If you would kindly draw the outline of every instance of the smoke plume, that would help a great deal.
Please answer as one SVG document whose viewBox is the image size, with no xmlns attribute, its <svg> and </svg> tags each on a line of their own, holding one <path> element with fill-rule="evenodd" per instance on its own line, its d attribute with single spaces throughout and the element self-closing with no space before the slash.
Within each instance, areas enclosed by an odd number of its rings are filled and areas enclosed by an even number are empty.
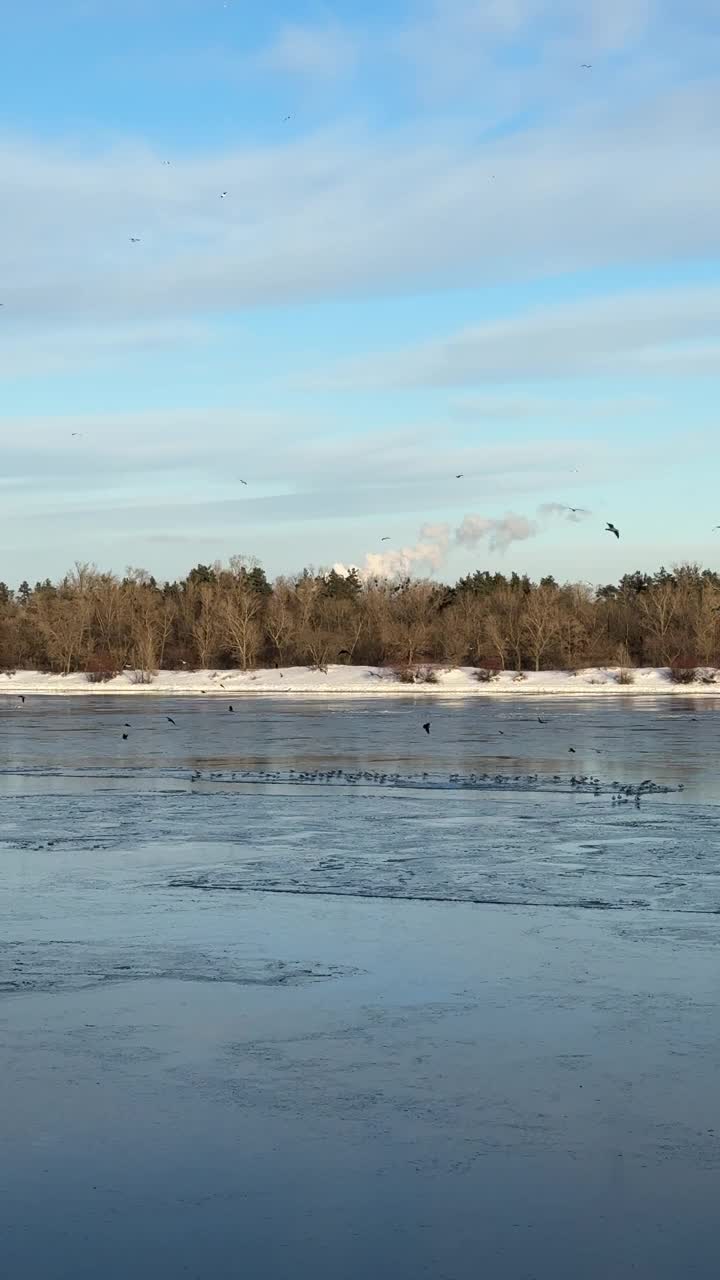
<svg viewBox="0 0 720 1280">
<path fill-rule="evenodd" d="M 442 567 L 452 546 L 474 548 L 485 542 L 490 552 L 504 552 L 514 543 L 532 538 L 543 532 L 553 520 L 560 519 L 570 523 L 578 523 L 592 513 L 580 508 L 573 510 L 558 503 L 546 503 L 538 506 L 534 519 L 510 512 L 501 518 L 488 518 L 472 513 L 466 515 L 454 531 L 447 523 L 423 525 L 420 530 L 418 542 L 413 546 L 366 553 L 364 566 L 358 571 L 363 578 L 396 578 L 409 576 L 414 572 L 434 574 Z"/>
</svg>

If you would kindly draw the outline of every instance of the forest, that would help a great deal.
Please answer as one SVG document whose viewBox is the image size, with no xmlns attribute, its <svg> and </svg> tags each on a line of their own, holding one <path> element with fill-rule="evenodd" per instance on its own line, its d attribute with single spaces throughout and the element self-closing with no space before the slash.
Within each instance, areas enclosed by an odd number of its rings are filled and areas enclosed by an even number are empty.
<svg viewBox="0 0 720 1280">
<path fill-rule="evenodd" d="M 535 583 L 526 576 L 479 569 L 450 585 L 428 579 L 362 580 L 358 575 L 310 570 L 269 581 L 262 567 L 250 557 L 236 556 L 227 564 L 197 565 L 181 580 L 159 583 L 144 569 L 128 569 L 123 577 L 80 563 L 59 582 L 23 583 L 15 590 L 0 582 L 0 670 L 32 669 L 61 673 L 86 671 L 90 680 L 102 681 L 128 669 L 142 682 L 159 669 L 242 668 L 295 665 L 322 668 L 332 663 L 383 665 L 412 673 L 420 664 L 467 665 L 486 671 L 505 669 L 574 669 L 590 666 L 667 666 L 681 674 L 702 666 L 720 666 L 720 574 L 693 564 L 625 575 L 618 583 L 594 588 L 582 583 L 558 583 L 550 575 Z"/>
</svg>

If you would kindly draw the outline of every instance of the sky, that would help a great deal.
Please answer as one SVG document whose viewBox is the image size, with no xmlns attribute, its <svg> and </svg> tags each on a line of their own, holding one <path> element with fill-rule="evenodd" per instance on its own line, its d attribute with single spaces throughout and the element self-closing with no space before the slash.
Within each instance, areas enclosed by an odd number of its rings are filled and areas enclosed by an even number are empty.
<svg viewBox="0 0 720 1280">
<path fill-rule="evenodd" d="M 285 0 L 28 0 L 3 14 L 2 68 L 5 123 L 0 142 L 0 580 L 59 578 L 78 560 L 120 572 L 132 564 L 167 578 L 232 554 L 254 555 L 272 575 L 341 563 L 386 572 L 434 573 L 447 581 L 480 567 L 596 583 L 690 559 L 720 569 L 719 404 L 720 380 L 720 17 L 715 0 L 340 0 L 331 5 Z"/>
</svg>

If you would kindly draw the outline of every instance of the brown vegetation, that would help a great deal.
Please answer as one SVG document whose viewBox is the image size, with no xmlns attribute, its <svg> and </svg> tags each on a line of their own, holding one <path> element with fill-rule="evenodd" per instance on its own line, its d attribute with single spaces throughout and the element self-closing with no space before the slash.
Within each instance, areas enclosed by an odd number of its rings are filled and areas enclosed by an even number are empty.
<svg viewBox="0 0 720 1280">
<path fill-rule="evenodd" d="M 358 576 L 308 572 L 270 582 L 255 562 L 236 556 L 227 567 L 198 565 L 185 579 L 160 585 L 144 570 L 128 570 L 123 578 L 80 564 L 60 582 L 23 583 L 15 592 L 0 582 L 0 669 L 33 668 L 56 672 L 86 671 L 91 681 L 105 681 L 118 671 L 131 671 L 138 684 L 150 681 L 158 669 L 303 665 L 324 669 L 333 662 L 389 666 L 413 682 L 434 681 L 434 665 L 474 665 L 479 681 L 489 680 L 500 670 L 567 669 L 601 665 L 621 666 L 620 683 L 631 683 L 634 665 L 666 666 L 675 681 L 687 680 L 697 670 L 720 665 L 720 576 L 690 564 L 649 576 L 637 572 L 595 591 L 582 584 L 558 584 L 549 576 L 536 585 L 525 577 L 478 571 L 449 586 L 426 580 L 362 582 Z"/>
</svg>

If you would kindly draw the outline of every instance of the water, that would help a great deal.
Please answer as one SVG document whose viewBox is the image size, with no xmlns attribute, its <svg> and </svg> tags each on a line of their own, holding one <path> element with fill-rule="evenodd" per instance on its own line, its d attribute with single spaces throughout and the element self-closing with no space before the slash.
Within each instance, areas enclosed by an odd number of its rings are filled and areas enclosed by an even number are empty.
<svg viewBox="0 0 720 1280">
<path fill-rule="evenodd" d="M 716 1081 L 720 783 L 716 771 L 720 702 L 551 700 L 394 702 L 237 700 L 233 714 L 216 701 L 147 699 L 32 699 L 0 703 L 0 1030 L 3 1060 L 0 1261 L 4 1274 L 27 1277 L 303 1275 L 477 1277 L 714 1275 L 713 1229 L 720 1150 Z"/>
</svg>

